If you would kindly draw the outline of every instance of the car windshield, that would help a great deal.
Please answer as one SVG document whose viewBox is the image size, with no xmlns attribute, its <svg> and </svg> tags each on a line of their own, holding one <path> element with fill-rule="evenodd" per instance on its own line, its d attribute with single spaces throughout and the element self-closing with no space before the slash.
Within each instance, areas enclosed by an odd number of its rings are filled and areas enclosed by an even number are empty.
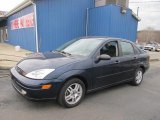
<svg viewBox="0 0 160 120">
<path fill-rule="evenodd" d="M 91 38 L 89 39 L 85 39 L 73 40 L 68 42 L 57 49 L 55 50 L 63 53 L 66 53 L 72 55 L 88 56 L 102 43 L 102 40 Z"/>
</svg>

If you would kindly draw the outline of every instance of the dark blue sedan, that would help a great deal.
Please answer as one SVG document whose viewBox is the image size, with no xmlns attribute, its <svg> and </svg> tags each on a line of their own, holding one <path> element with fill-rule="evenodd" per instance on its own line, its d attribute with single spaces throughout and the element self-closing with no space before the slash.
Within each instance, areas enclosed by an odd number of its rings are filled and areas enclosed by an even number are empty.
<svg viewBox="0 0 160 120">
<path fill-rule="evenodd" d="M 62 106 L 67 107 L 72 107 L 76 106 L 81 102 L 84 97 L 86 93 L 90 92 L 111 86 L 116 85 L 123 82 L 129 82 L 133 85 L 137 86 L 140 85 L 143 79 L 143 75 L 149 67 L 149 58 L 148 54 L 144 51 L 140 50 L 135 44 L 127 40 L 117 38 L 97 37 L 85 37 L 70 41 L 59 48 L 57 50 L 45 53 L 37 53 L 33 54 L 21 61 L 13 68 L 11 70 L 12 85 L 20 94 L 29 99 L 33 100 L 56 99 Z"/>
</svg>

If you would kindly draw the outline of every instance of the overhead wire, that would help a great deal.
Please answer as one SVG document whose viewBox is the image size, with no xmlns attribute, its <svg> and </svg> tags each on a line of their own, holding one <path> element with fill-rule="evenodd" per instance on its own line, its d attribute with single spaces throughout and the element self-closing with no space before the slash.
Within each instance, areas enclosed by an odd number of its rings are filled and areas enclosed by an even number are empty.
<svg viewBox="0 0 160 120">
<path fill-rule="evenodd" d="M 160 1 L 140 1 L 138 2 L 128 2 L 131 3 L 160 3 Z"/>
</svg>

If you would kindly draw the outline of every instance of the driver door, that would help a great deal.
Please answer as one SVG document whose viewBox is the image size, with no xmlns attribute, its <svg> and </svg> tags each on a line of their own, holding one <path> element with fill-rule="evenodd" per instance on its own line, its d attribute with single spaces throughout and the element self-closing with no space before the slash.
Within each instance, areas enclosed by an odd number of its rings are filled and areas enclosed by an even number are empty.
<svg viewBox="0 0 160 120">
<path fill-rule="evenodd" d="M 120 65 L 119 56 L 119 48 L 118 41 L 114 40 L 115 41 L 110 41 L 108 42 L 99 49 L 95 57 L 100 56 L 98 55 L 106 54 L 110 56 L 111 58 L 111 60 L 99 60 L 99 62 L 94 62 L 93 65 L 93 72 L 94 78 L 93 87 L 96 88 L 105 86 L 113 84 L 117 82 L 120 82 L 121 80 L 119 76 L 120 76 L 120 70 L 119 63 Z"/>
</svg>

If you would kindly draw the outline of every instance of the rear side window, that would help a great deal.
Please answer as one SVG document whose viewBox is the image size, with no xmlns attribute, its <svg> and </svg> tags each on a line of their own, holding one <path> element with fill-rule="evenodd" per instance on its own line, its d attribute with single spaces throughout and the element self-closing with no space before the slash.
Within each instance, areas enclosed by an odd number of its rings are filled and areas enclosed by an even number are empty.
<svg viewBox="0 0 160 120">
<path fill-rule="evenodd" d="M 139 48 L 135 46 L 134 45 L 135 54 L 140 54 L 141 53 Z"/>
<path fill-rule="evenodd" d="M 134 50 L 132 44 L 128 42 L 121 42 L 122 53 L 124 56 L 127 55 L 133 55 L 134 54 Z"/>
</svg>

